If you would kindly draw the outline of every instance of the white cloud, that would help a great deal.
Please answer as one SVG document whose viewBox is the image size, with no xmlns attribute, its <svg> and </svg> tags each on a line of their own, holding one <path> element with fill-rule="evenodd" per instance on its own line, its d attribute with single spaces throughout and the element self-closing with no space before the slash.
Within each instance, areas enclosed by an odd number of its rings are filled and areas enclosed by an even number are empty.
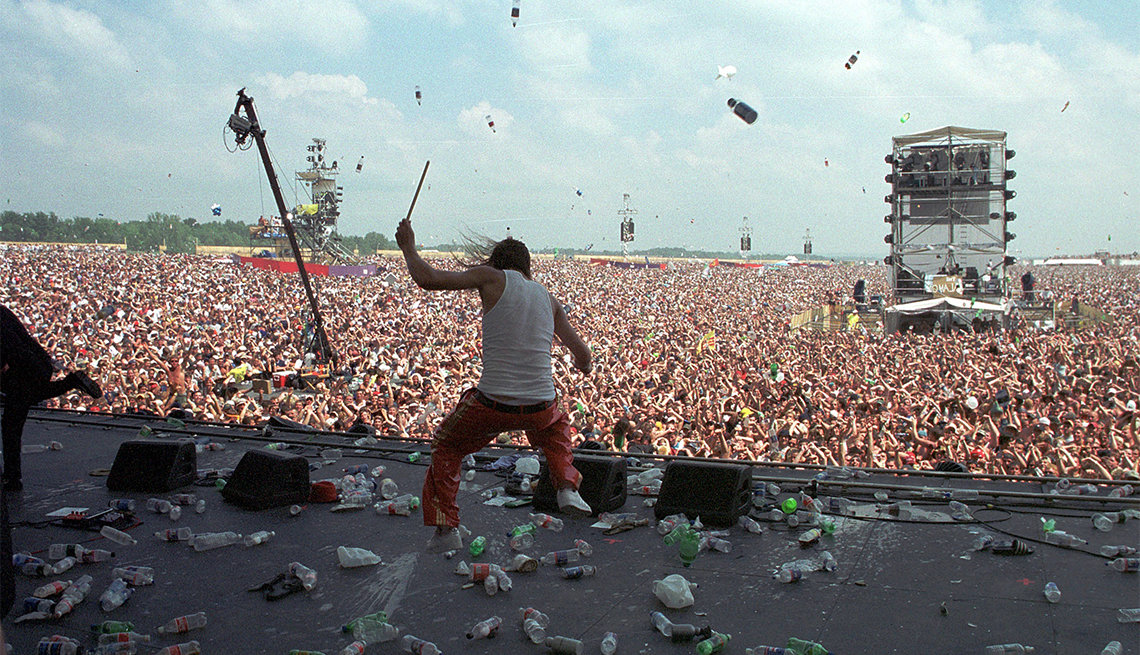
<svg viewBox="0 0 1140 655">
<path fill-rule="evenodd" d="M 88 71 L 108 68 L 125 69 L 131 66 L 131 58 L 112 32 L 105 26 L 100 18 L 92 13 L 43 0 L 33 0 L 20 6 L 32 29 L 26 35 L 41 40 L 69 57 L 72 65 L 81 65 Z"/>
</svg>

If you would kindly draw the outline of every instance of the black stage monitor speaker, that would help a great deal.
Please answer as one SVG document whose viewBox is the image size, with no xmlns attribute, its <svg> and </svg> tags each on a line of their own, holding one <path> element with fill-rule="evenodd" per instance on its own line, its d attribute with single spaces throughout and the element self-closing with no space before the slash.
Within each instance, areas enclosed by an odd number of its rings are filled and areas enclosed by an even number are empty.
<svg viewBox="0 0 1140 655">
<path fill-rule="evenodd" d="M 740 516 L 747 514 L 750 508 L 752 496 L 751 488 L 752 470 L 751 466 L 705 462 L 671 461 L 666 468 L 654 513 L 657 519 L 682 512 L 692 520 L 699 516 L 704 524 L 725 527 L 735 525 Z"/>
<path fill-rule="evenodd" d="M 267 450 L 251 450 L 244 455 L 221 492 L 226 501 L 248 509 L 258 510 L 308 502 L 310 486 L 308 460 L 302 456 Z"/>
<path fill-rule="evenodd" d="M 107 488 L 113 491 L 166 492 L 193 483 L 197 476 L 196 448 L 193 440 L 184 439 L 175 441 L 139 440 L 126 441 L 121 444 L 107 479 Z"/>
<path fill-rule="evenodd" d="M 594 517 L 603 512 L 613 511 L 624 506 L 627 498 L 626 476 L 627 472 L 627 463 L 623 457 L 599 455 L 590 455 L 575 453 L 573 464 L 583 476 L 579 489 L 580 495 L 592 509 Z M 539 482 L 533 497 L 533 505 L 537 511 L 553 512 L 558 510 L 556 492 L 550 479 L 547 464 L 543 461 L 539 476 Z"/>
</svg>

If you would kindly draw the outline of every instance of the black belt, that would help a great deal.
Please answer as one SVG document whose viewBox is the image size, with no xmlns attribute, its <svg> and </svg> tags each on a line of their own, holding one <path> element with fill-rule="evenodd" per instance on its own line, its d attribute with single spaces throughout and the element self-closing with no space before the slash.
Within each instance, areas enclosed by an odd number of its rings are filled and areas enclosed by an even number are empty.
<svg viewBox="0 0 1140 655">
<path fill-rule="evenodd" d="M 498 412 L 513 414 L 531 414 L 543 411 L 554 405 L 555 399 L 529 405 L 513 405 L 498 402 L 489 398 L 479 390 L 475 389 L 475 398 L 478 402 L 486 407 Z"/>
</svg>

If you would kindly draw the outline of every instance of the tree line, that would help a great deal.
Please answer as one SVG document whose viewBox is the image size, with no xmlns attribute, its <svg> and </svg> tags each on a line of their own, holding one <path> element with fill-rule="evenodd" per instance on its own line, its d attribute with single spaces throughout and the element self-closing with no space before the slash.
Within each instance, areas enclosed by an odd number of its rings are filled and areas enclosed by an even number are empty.
<svg viewBox="0 0 1140 655">
<path fill-rule="evenodd" d="M 213 246 L 250 247 L 249 224 L 231 220 L 200 222 L 196 219 L 158 212 L 151 213 L 145 221 L 132 221 L 120 222 L 106 217 L 61 219 L 53 212 L 24 212 L 5 211 L 0 214 L 0 241 L 13 242 L 53 242 L 87 244 L 125 244 L 128 250 L 139 252 L 158 252 L 164 245 L 167 253 L 194 253 L 198 245 Z M 371 232 L 363 236 L 339 235 L 346 248 L 367 255 L 383 250 L 395 249 L 395 242 L 381 233 Z"/>
</svg>

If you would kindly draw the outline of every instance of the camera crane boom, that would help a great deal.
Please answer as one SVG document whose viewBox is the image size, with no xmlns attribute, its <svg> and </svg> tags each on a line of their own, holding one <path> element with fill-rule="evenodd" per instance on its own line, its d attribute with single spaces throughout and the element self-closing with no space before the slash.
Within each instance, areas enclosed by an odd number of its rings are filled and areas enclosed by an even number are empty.
<svg viewBox="0 0 1140 655">
<path fill-rule="evenodd" d="M 236 142 L 239 147 L 245 144 L 251 135 L 257 145 L 270 186 L 286 233 L 288 237 L 312 313 L 315 339 L 314 350 L 319 359 L 326 359 L 331 361 L 334 367 L 339 366 L 339 359 L 329 343 L 317 301 L 313 291 L 292 223 L 265 143 L 265 130 L 261 128 L 253 105 L 253 98 L 246 95 L 244 86 L 237 94 L 238 98 L 234 111 L 229 120 L 228 126 L 235 134 Z"/>
</svg>

